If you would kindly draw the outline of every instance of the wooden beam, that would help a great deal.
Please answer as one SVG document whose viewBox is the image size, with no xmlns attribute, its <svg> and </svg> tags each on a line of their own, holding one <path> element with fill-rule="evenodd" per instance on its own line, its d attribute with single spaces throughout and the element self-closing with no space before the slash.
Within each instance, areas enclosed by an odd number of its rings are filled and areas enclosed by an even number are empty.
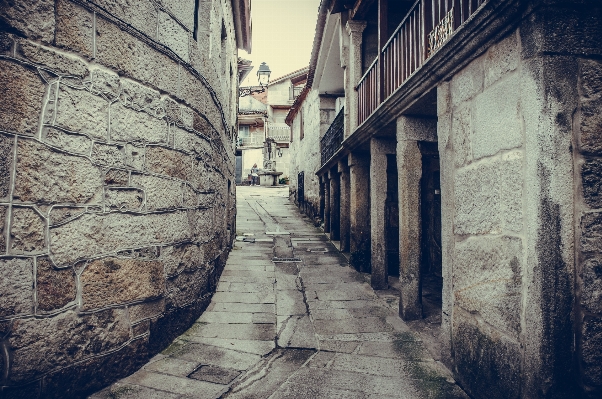
<svg viewBox="0 0 602 399">
<path fill-rule="evenodd" d="M 356 1 L 351 12 L 351 19 L 363 19 L 375 0 L 356 0 Z"/>
</svg>

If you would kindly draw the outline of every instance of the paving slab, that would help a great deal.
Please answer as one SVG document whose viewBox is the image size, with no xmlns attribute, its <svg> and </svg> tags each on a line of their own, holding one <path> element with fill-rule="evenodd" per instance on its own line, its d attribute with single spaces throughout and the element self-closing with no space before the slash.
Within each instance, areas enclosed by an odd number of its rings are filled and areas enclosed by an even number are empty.
<svg viewBox="0 0 602 399">
<path fill-rule="evenodd" d="M 421 341 L 397 315 L 397 290 L 373 292 L 368 276 L 352 269 L 333 243 L 288 201 L 288 188 L 237 187 L 237 238 L 210 304 L 194 325 L 136 373 L 92 395 L 91 399 L 182 399 L 186 398 L 261 399 L 393 399 L 469 399 L 456 384 L 449 370 L 431 357 L 427 343 Z M 273 262 L 274 258 L 298 258 L 300 262 Z"/>
</svg>

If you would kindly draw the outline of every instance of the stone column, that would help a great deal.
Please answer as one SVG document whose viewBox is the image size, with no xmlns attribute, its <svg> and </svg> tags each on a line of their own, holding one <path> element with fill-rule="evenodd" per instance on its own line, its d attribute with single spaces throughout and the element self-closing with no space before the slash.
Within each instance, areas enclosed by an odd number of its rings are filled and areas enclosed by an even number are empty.
<svg viewBox="0 0 602 399">
<path fill-rule="evenodd" d="M 376 138 L 372 138 L 370 142 L 370 209 L 371 231 L 371 284 L 374 289 L 388 289 L 388 277 L 385 238 L 385 208 L 387 180 L 387 154 L 395 154 L 395 141 Z"/>
<path fill-rule="evenodd" d="M 350 216 L 350 243 L 351 263 L 358 271 L 365 272 L 370 272 L 370 192 L 369 188 L 370 182 L 370 158 L 368 153 L 361 153 L 358 152 L 349 154 L 348 159 L 350 188 L 349 192 Z"/>
<path fill-rule="evenodd" d="M 340 238 L 340 180 L 339 175 L 336 168 L 329 171 L 330 191 L 330 239 L 337 242 Z"/>
<path fill-rule="evenodd" d="M 330 232 L 331 218 L 330 191 L 330 183 L 328 178 L 328 174 L 326 172 L 321 178 L 323 182 L 324 192 L 324 230 L 325 234 Z"/>
<path fill-rule="evenodd" d="M 422 233 L 421 220 L 421 193 L 420 182 L 422 174 L 422 159 L 418 141 L 436 141 L 437 135 L 436 119 L 417 118 L 401 116 L 397 121 L 397 153 L 398 175 L 400 254 L 400 282 L 401 286 L 399 310 L 400 316 L 405 320 L 413 320 L 422 318 L 421 277 L 421 237 Z"/>
<path fill-rule="evenodd" d="M 350 183 L 349 169 L 347 159 L 338 162 L 338 170 L 340 177 L 340 250 L 343 252 L 349 252 L 350 244 L 350 203 L 349 199 Z"/>
<path fill-rule="evenodd" d="M 345 70 L 345 92 L 346 96 L 345 101 L 345 138 L 353 132 L 358 127 L 358 94 L 355 88 L 362 76 L 362 33 L 367 24 L 365 21 L 348 20 L 346 24 L 346 31 L 349 36 L 348 59 Z"/>
</svg>

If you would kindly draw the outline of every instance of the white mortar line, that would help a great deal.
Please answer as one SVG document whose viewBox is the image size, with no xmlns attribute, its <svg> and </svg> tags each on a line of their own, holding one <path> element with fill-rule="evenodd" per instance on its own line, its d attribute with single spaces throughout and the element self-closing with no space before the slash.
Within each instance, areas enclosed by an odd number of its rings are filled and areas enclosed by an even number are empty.
<svg viewBox="0 0 602 399">
<path fill-rule="evenodd" d="M 93 11 L 93 22 L 92 37 L 93 55 L 93 59 L 96 59 L 96 50 L 97 52 L 96 45 L 96 28 L 97 30 L 96 23 L 96 11 Z"/>
</svg>

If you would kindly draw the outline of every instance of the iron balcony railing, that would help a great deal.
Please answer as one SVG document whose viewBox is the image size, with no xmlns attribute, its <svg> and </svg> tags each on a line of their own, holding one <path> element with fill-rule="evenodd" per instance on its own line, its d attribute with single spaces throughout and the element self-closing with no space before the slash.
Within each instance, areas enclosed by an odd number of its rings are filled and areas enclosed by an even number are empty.
<svg viewBox="0 0 602 399">
<path fill-rule="evenodd" d="M 341 147 L 344 136 L 344 106 L 339 112 L 325 134 L 320 141 L 321 157 L 321 164 L 324 165 L 336 152 Z"/>
<path fill-rule="evenodd" d="M 267 130 L 269 139 L 270 137 L 277 142 L 290 142 L 290 127 L 287 125 L 282 126 L 276 125 L 277 126 L 269 125 Z"/>
<path fill-rule="evenodd" d="M 423 65 L 426 60 L 444 44 L 454 31 L 464 23 L 486 0 L 417 0 L 413 5 L 393 34 L 381 50 L 379 55 L 361 78 L 357 87 L 358 95 L 358 123 L 362 124 L 376 109 L 383 102 L 400 87 L 418 69 Z"/>
</svg>

